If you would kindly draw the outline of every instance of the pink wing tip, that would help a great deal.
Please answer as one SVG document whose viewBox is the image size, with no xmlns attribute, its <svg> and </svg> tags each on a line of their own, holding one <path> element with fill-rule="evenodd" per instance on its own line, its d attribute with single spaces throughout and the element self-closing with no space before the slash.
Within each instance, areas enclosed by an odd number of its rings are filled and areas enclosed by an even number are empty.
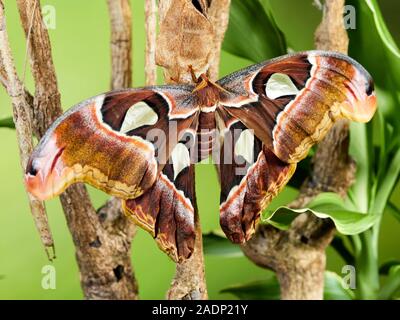
<svg viewBox="0 0 400 320">
<path fill-rule="evenodd" d="M 364 123 L 370 121 L 374 114 L 377 108 L 377 99 L 374 91 L 369 95 L 364 97 L 364 99 L 358 100 L 352 103 L 348 101 L 344 102 L 341 107 L 341 112 L 344 117 L 354 121 L 362 122 Z"/>
<path fill-rule="evenodd" d="M 49 142 L 35 150 L 30 159 L 27 166 L 24 182 L 27 190 L 30 193 L 40 200 L 46 200 L 52 198 L 58 194 L 57 190 L 61 189 L 60 186 L 64 185 L 64 180 L 60 173 L 64 170 L 61 159 L 63 148 L 59 148 L 56 143 L 54 138 L 47 141 Z"/>
</svg>

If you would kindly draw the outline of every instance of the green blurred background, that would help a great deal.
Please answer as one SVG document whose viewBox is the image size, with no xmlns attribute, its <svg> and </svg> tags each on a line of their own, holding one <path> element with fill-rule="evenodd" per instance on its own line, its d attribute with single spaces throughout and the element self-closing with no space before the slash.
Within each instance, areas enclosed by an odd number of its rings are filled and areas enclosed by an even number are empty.
<svg viewBox="0 0 400 320">
<path fill-rule="evenodd" d="M 49 264 L 31 218 L 23 186 L 15 134 L 13 130 L 2 128 L 0 132 L 1 145 L 0 170 L 0 195 L 2 204 L 0 218 L 0 299 L 82 299 L 82 295 L 72 241 L 58 199 L 46 202 L 58 257 L 53 263 L 57 271 L 56 290 L 45 290 L 41 288 L 42 267 Z M 56 28 L 49 31 L 51 39 L 55 66 L 64 110 L 89 97 L 108 90 L 110 81 L 109 19 L 105 0 L 55 0 L 41 1 L 42 5 L 50 4 L 56 8 Z M 159 251 L 153 239 L 142 230 L 138 231 L 133 243 L 132 256 L 135 272 L 139 282 L 140 297 L 144 299 L 164 299 L 176 266 L 166 255 Z M 321 12 L 313 6 L 311 0 L 271 0 L 272 5 L 278 25 L 284 32 L 292 49 L 297 50 L 313 49 L 313 33 L 321 18 Z M 230 294 L 222 294 L 218 291 L 229 285 L 265 278 L 268 271 L 257 267 L 243 257 L 235 258 L 224 258 L 206 255 L 206 272 L 210 299 L 233 298 Z M 213 166 L 198 165 L 196 185 L 201 221 L 204 233 L 219 228 L 218 214 L 219 188 Z M 144 0 L 132 0 L 133 22 L 133 86 L 144 85 Z M 14 0 L 5 0 L 7 27 L 19 76 L 23 74 L 25 53 L 25 41 Z M 385 215 L 381 231 L 380 248 L 380 260 L 400 259 L 398 244 L 399 223 L 390 215 Z M 399 24 L 400 0 L 380 0 L 380 5 L 389 28 L 396 41 L 400 43 L 400 29 Z M 250 64 L 250 62 L 222 52 L 220 76 Z M 344 262 L 330 247 L 328 253 L 328 269 L 340 273 Z M 0 93 L 0 119 L 11 115 L 11 104 L 2 87 Z M 297 195 L 293 189 L 288 188 L 274 201 L 274 205 L 287 203 Z M 100 206 L 108 199 L 105 193 L 89 188 L 95 208 Z M 28 65 L 25 79 L 27 87 L 33 91 L 32 81 Z M 400 189 L 398 185 L 393 196 L 395 204 L 399 207 Z"/>
</svg>

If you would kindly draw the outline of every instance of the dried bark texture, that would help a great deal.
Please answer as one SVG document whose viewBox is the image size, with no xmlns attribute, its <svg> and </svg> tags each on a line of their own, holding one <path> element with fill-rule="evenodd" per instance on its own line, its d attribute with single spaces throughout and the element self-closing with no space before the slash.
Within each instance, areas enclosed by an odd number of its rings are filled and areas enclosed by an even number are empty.
<svg viewBox="0 0 400 320">
<path fill-rule="evenodd" d="M 157 72 L 155 59 L 156 45 L 157 8 L 156 1 L 154 0 L 145 0 L 145 20 L 146 38 L 145 61 L 145 73 L 146 85 L 155 85 L 157 80 Z"/>
<path fill-rule="evenodd" d="M 81 276 L 81 285 L 86 299 L 135 299 L 137 290 L 136 284 L 132 279 L 132 273 L 129 258 L 130 240 L 132 236 L 130 227 L 126 227 L 125 219 L 113 219 L 107 215 L 98 215 L 91 204 L 85 187 L 80 183 L 69 188 L 60 196 L 69 229 L 72 235 Z M 44 134 L 49 125 L 62 113 L 60 98 L 57 86 L 57 82 L 51 54 L 51 48 L 48 33 L 44 26 L 40 8 L 40 1 L 35 6 L 35 0 L 18 0 L 17 3 L 23 28 L 28 39 L 30 64 L 35 83 L 35 94 L 32 111 L 34 132 L 40 137 Z M 115 229 L 110 232 L 108 226 L 111 222 Z M 29 33 L 30 19 L 33 15 L 32 28 Z M 31 9 L 37 7 L 33 14 Z"/>
<path fill-rule="evenodd" d="M 111 25 L 111 37 L 110 41 L 111 51 L 112 71 L 111 88 L 125 88 L 131 86 L 132 73 L 131 66 L 132 35 L 131 10 L 129 0 L 107 0 Z"/>
<path fill-rule="evenodd" d="M 13 107 L 13 118 L 15 125 L 20 158 L 20 163 L 22 168 L 22 172 L 25 173 L 25 169 L 30 155 L 33 149 L 31 118 L 31 112 L 32 98 L 26 91 L 16 72 L 14 62 L 11 53 L 6 27 L 3 3 L 0 0 L 0 72 L 2 79 L 2 83 L 11 99 Z M 43 202 L 36 199 L 28 193 L 28 198 L 31 212 L 34 219 L 35 225 L 40 235 L 41 241 L 45 248 L 49 259 L 55 258 L 54 243 L 49 225 L 45 207 Z"/>
<path fill-rule="evenodd" d="M 110 43 L 111 49 L 111 90 L 115 90 L 132 87 L 132 84 L 132 30 L 132 14 L 130 5 L 128 0 L 107 0 L 108 4 L 111 26 L 111 39 Z M 120 199 L 112 197 L 103 207 L 99 209 L 100 219 L 104 222 L 103 227 L 105 227 L 109 233 L 114 233 L 118 234 L 121 230 L 120 236 L 123 241 L 126 249 L 121 253 L 124 264 L 132 275 L 132 288 L 133 293 L 130 299 L 138 299 L 138 285 L 133 271 L 133 267 L 131 263 L 131 243 L 136 231 L 136 226 L 127 219 L 123 212 Z M 114 226 L 112 221 L 118 221 L 118 224 Z"/>
<path fill-rule="evenodd" d="M 171 284 L 170 288 L 167 293 L 167 299 L 172 300 L 204 300 L 208 299 L 207 286 L 206 286 L 204 261 L 201 226 L 200 224 L 197 206 L 195 204 L 195 232 L 196 236 L 193 254 L 188 260 L 176 265 L 176 272 Z M 196 202 L 195 198 L 193 202 Z"/>
<path fill-rule="evenodd" d="M 226 30 L 228 26 L 229 18 L 229 12 L 231 0 L 215 0 L 211 2 L 209 10 L 209 19 L 211 23 L 214 27 L 215 38 L 214 43 L 215 45 L 213 49 L 215 53 L 213 57 L 213 60 L 210 65 L 209 71 L 209 75 L 210 79 L 214 81 L 218 80 L 220 61 L 220 56 L 221 48 L 223 40 Z"/>
<path fill-rule="evenodd" d="M 310 214 L 302 214 L 293 221 L 291 228 L 287 231 L 280 231 L 270 226 L 261 225 L 255 235 L 248 243 L 242 246 L 243 252 L 253 261 L 260 266 L 273 269 L 277 274 L 281 287 L 281 299 L 323 299 L 324 274 L 326 261 L 325 249 L 331 241 L 335 232 L 333 223 L 327 219 L 320 219 Z M 344 197 L 354 178 L 355 166 L 348 154 L 348 121 L 340 121 L 333 127 L 325 138 L 319 145 L 318 149 L 313 159 L 313 169 L 310 176 L 301 187 L 299 198 L 290 205 L 293 207 L 305 207 L 318 193 L 326 191 L 337 192 Z M 338 51 L 347 53 L 348 39 L 343 23 L 344 0 L 327 0 L 324 5 L 323 19 L 315 34 L 316 49 Z"/>
<path fill-rule="evenodd" d="M 328 50 L 341 52 L 346 54 L 348 49 L 348 45 L 349 41 L 348 36 L 343 24 L 344 0 L 326 0 L 323 6 L 323 17 L 322 21 L 316 30 L 315 35 L 315 45 L 317 49 L 322 50 Z"/>
<path fill-rule="evenodd" d="M 193 20 L 202 21 L 205 17 L 199 18 L 198 13 L 194 7 L 190 8 L 190 2 L 179 0 L 171 2 L 170 0 L 164 1 L 160 0 L 159 8 L 160 32 L 157 39 L 156 61 L 158 65 L 164 67 L 164 75 L 166 83 L 190 83 L 192 79 L 188 70 L 189 65 L 195 67 L 197 62 L 195 58 L 190 60 L 188 64 L 182 65 L 186 59 L 188 52 L 181 53 L 185 48 L 183 42 L 189 45 L 190 40 L 190 33 L 187 32 L 186 26 L 182 25 L 182 19 L 188 23 L 193 15 L 197 18 Z M 176 273 L 167 294 L 167 299 L 172 300 L 204 300 L 208 298 L 205 276 L 205 271 L 201 229 L 196 201 L 194 198 L 196 239 L 192 255 L 188 260 L 176 265 Z M 199 63 L 203 68 L 204 62 L 203 57 L 199 56 Z M 185 35 L 185 40 L 181 40 Z M 207 44 L 207 40 L 203 44 Z M 189 11 L 190 15 L 186 12 Z"/>
<path fill-rule="evenodd" d="M 160 31 L 157 40 L 158 47 L 156 51 L 156 62 L 165 69 L 164 75 L 167 82 L 184 83 L 190 83 L 192 80 L 188 67 L 192 66 L 193 70 L 197 76 L 203 73 L 207 73 L 213 60 L 214 51 L 215 47 L 214 43 L 215 39 L 214 29 L 205 12 L 199 11 L 189 0 L 174 0 L 169 7 L 160 0 Z"/>
<path fill-rule="evenodd" d="M 191 83 L 192 79 L 189 67 L 190 65 L 196 74 L 206 73 L 212 80 L 217 78 L 219 58 L 222 40 L 228 23 L 229 1 L 197 1 L 197 9 L 190 0 L 161 0 L 159 4 L 159 10 L 160 32 L 157 39 L 156 62 L 163 67 L 166 83 Z M 207 293 L 204 270 L 204 261 L 202 243 L 202 236 L 197 207 L 195 213 L 196 239 L 194 251 L 190 259 L 176 266 L 176 273 L 167 295 L 167 299 L 207 299 Z M 217 13 L 218 9 L 222 12 Z"/>
</svg>

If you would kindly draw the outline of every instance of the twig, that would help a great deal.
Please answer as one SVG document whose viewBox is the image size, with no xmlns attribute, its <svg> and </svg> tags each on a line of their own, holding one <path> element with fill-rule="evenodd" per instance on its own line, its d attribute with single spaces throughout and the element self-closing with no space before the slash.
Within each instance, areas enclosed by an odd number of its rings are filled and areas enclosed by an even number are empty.
<svg viewBox="0 0 400 320">
<path fill-rule="evenodd" d="M 220 56 L 221 48 L 223 40 L 226 30 L 228 26 L 229 18 L 229 12 L 231 0 L 219 0 L 215 1 L 212 1 L 209 10 L 209 18 L 211 22 L 214 27 L 215 37 L 215 46 L 214 51 L 217 53 L 214 55 L 214 59 L 210 65 L 209 74 L 211 80 L 215 81 L 218 79 L 220 60 Z"/>
<path fill-rule="evenodd" d="M 111 42 L 110 40 L 112 66 L 111 73 L 111 90 L 115 90 L 132 87 L 132 83 L 132 30 L 132 17 L 131 8 L 128 0 L 107 0 L 109 10 L 111 30 Z M 124 254 L 125 263 L 131 270 L 135 293 L 134 291 L 135 299 L 138 299 L 138 287 L 137 283 L 130 260 L 131 243 L 132 239 L 136 232 L 136 226 L 127 219 L 122 211 L 120 199 L 113 197 L 98 211 L 102 217 L 108 217 L 108 220 L 115 221 L 119 221 L 120 226 L 125 230 L 124 233 L 132 238 L 125 239 L 128 247 Z M 108 225 L 109 232 L 115 232 L 115 230 Z"/>
<path fill-rule="evenodd" d="M 215 5 L 208 8 L 208 1 L 201 1 L 201 13 L 190 1 L 182 0 L 171 1 L 167 0 L 162 0 L 159 4 L 160 33 L 158 37 L 156 54 L 157 64 L 163 66 L 166 82 L 178 82 L 189 83 L 193 80 L 187 66 L 191 65 L 196 73 L 207 72 L 213 80 L 217 79 L 219 59 L 221 44 L 227 24 L 230 1 L 213 1 Z M 168 299 L 207 299 L 207 290 L 205 281 L 202 236 L 197 208 L 196 204 L 195 216 L 196 236 L 195 249 L 190 259 L 176 266 L 176 273 L 167 295 Z"/>
<path fill-rule="evenodd" d="M 28 57 L 29 43 L 30 35 L 32 27 L 33 20 L 34 14 L 36 10 L 37 6 L 37 1 L 35 1 L 29 21 L 29 26 L 28 33 L 26 39 L 26 44 L 24 62 L 23 72 L 22 79 L 22 83 L 25 84 L 25 80 L 27 63 Z"/>
<path fill-rule="evenodd" d="M 176 272 L 171 284 L 170 288 L 167 293 L 167 298 L 171 300 L 202 300 L 208 298 L 205 277 L 203 249 L 202 246 L 202 235 L 196 202 L 194 198 L 195 218 L 195 231 L 196 238 L 193 252 L 190 258 L 182 263 L 176 265 Z M 161 28 L 159 37 L 163 37 L 165 40 L 157 46 L 157 56 L 161 55 L 165 56 L 174 55 L 179 56 L 179 50 L 176 52 L 170 52 L 171 47 L 167 47 L 162 44 L 169 42 L 173 36 L 168 27 L 165 31 Z M 165 22 L 168 24 L 170 23 L 169 18 L 167 13 L 171 6 L 178 5 L 180 1 L 174 3 L 169 0 L 159 1 L 159 17 L 160 25 Z M 183 71 L 176 65 L 171 66 L 173 67 L 164 69 L 165 79 L 166 83 L 174 83 L 176 78 L 169 75 L 182 73 L 188 73 L 187 66 Z M 179 43 L 176 48 L 183 45 Z M 175 30 L 176 33 L 182 30 Z M 171 21 L 172 24 L 177 21 Z"/>
<path fill-rule="evenodd" d="M 0 0 L 0 72 L 2 76 L 2 83 L 11 99 L 13 107 L 13 118 L 15 125 L 20 157 L 20 163 L 24 173 L 30 155 L 33 149 L 31 119 L 31 101 L 22 84 L 17 75 L 11 53 L 6 27 L 3 2 Z M 55 257 L 54 244 L 47 217 L 44 203 L 35 199 L 28 192 L 28 198 L 31 212 L 34 219 L 35 225 L 40 235 L 41 241 L 45 248 L 49 259 L 51 260 Z M 53 251 L 51 253 L 49 249 Z"/>
<path fill-rule="evenodd" d="M 113 222 L 115 232 L 109 232 L 105 222 L 109 220 L 107 215 L 98 215 L 91 204 L 85 187 L 81 184 L 77 184 L 67 189 L 60 197 L 69 229 L 72 235 L 76 251 L 76 256 L 81 275 L 81 285 L 86 299 L 132 299 L 136 298 L 137 287 L 132 278 L 129 249 L 132 230 L 124 227 L 127 225 L 119 219 Z M 47 128 L 62 112 L 56 77 L 51 55 L 51 48 L 48 33 L 44 26 L 40 10 L 35 10 L 29 41 L 29 52 L 30 64 L 35 83 L 35 94 L 33 108 L 33 126 L 39 137 L 43 135 Z M 28 37 L 29 23 L 29 16 L 34 5 L 33 0 L 18 0 L 17 3 L 23 28 Z M 40 1 L 37 5 L 40 9 Z"/>
<path fill-rule="evenodd" d="M 243 252 L 256 264 L 276 271 L 281 287 L 281 293 L 282 299 L 323 299 L 324 272 L 326 261 L 325 249 L 330 243 L 334 235 L 334 225 L 329 219 L 319 219 L 310 214 L 304 214 L 296 218 L 289 231 L 280 231 L 270 226 L 260 226 L 255 235 L 248 243 L 242 246 Z M 294 207 L 304 207 L 319 193 L 325 191 L 336 192 L 344 196 L 353 181 L 355 166 L 348 154 L 348 122 L 342 121 L 336 123 L 319 146 L 313 160 L 313 171 L 301 188 L 299 197 L 290 205 Z M 343 23 L 343 14 L 344 0 L 327 0 L 324 5 L 324 13 L 322 21 L 316 32 L 315 40 L 317 49 L 347 52 L 348 38 Z"/>
<path fill-rule="evenodd" d="M 156 17 L 157 11 L 156 0 L 145 0 L 145 17 L 146 39 L 146 43 L 145 66 L 145 73 L 146 85 L 155 85 L 157 80 L 157 72 L 155 59 L 156 45 L 156 25 L 157 21 Z"/>
<path fill-rule="evenodd" d="M 111 89 L 126 88 L 131 86 L 132 73 L 131 66 L 132 31 L 131 14 L 131 8 L 128 0 L 107 0 L 110 18 L 111 28 L 111 38 L 110 42 L 111 48 L 112 73 L 111 84 Z"/>
</svg>

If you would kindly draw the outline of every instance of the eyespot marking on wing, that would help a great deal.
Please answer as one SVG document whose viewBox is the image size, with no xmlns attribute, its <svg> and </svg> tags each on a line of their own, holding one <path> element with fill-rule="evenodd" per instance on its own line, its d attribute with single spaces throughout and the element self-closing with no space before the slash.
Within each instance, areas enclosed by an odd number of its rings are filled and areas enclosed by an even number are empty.
<svg viewBox="0 0 400 320">
<path fill-rule="evenodd" d="M 156 112 L 146 103 L 144 101 L 140 101 L 131 106 L 126 113 L 125 117 L 120 130 L 123 133 L 125 133 L 145 125 L 154 125 L 158 120 L 158 116 Z"/>
<path fill-rule="evenodd" d="M 175 180 L 179 173 L 184 169 L 189 166 L 190 166 L 190 156 L 189 151 L 186 146 L 182 143 L 178 143 L 174 148 L 172 152 L 171 157 L 173 167 L 174 175 L 174 180 Z"/>
<path fill-rule="evenodd" d="M 266 86 L 265 90 L 266 94 L 269 99 L 275 99 L 284 96 L 297 95 L 299 91 L 292 81 L 288 75 L 280 73 L 273 73 L 270 77 L 265 85 Z"/>
<path fill-rule="evenodd" d="M 241 156 L 249 163 L 253 163 L 254 159 L 254 135 L 252 131 L 253 130 L 247 129 L 241 132 L 239 137 L 235 144 L 235 148 L 234 151 L 236 156 Z"/>
</svg>

